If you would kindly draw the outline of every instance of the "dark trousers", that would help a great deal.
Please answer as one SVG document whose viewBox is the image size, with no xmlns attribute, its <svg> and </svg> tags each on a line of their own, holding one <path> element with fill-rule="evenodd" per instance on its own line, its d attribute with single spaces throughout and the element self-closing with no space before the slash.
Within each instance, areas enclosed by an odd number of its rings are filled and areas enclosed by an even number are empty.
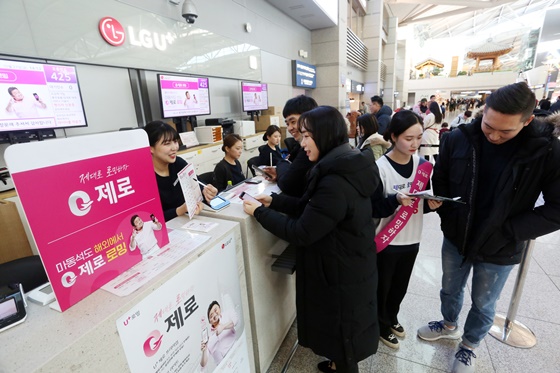
<svg viewBox="0 0 560 373">
<path fill-rule="evenodd" d="M 377 293 L 378 301 L 378 319 L 380 327 L 380 334 L 385 335 L 390 334 L 390 327 L 398 322 L 397 316 L 400 308 L 400 305 L 406 294 L 410 278 L 418 251 L 419 247 L 419 243 L 414 245 L 407 245 L 405 251 L 403 247 L 389 245 L 388 247 L 377 255 L 378 279 L 378 289 Z"/>
<path fill-rule="evenodd" d="M 350 363 L 342 362 L 336 362 L 335 360 L 336 368 L 336 372 L 339 373 L 359 373 L 358 363 L 357 362 L 349 364 Z"/>
</svg>

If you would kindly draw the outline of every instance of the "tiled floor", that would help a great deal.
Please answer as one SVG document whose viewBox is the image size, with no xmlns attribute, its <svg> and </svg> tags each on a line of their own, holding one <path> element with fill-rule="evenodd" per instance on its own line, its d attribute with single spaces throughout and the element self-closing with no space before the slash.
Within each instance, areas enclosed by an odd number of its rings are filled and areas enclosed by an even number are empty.
<svg viewBox="0 0 560 373">
<path fill-rule="evenodd" d="M 531 329 L 537 337 L 537 345 L 529 349 L 523 349 L 511 347 L 488 335 L 476 352 L 476 372 L 517 373 L 540 372 L 545 373 L 560 372 L 560 355 L 557 350 L 560 345 L 560 231 L 537 239 L 529 267 L 516 319 Z M 424 216 L 423 238 L 407 294 L 402 304 L 399 320 L 407 330 L 408 336 L 400 341 L 400 349 L 395 351 L 380 343 L 377 354 L 360 363 L 360 373 L 377 372 L 388 373 L 395 372 L 446 372 L 450 371 L 457 342 L 448 340 L 429 342 L 422 341 L 416 337 L 416 330 L 430 320 L 441 319 L 439 295 L 441 276 L 440 254 L 442 235 L 439 226 L 439 218 L 437 214 L 431 213 Z M 299 346 L 287 372 L 294 373 L 318 372 L 316 365 L 325 358 L 314 355 L 312 351 Z M 267 373 L 281 372 L 296 338 L 296 325 L 294 324 Z M 497 312 L 506 316 L 518 271 L 516 267 L 510 276 L 497 306 Z M 464 320 L 470 306 L 470 297 L 466 296 L 460 321 Z"/>
</svg>

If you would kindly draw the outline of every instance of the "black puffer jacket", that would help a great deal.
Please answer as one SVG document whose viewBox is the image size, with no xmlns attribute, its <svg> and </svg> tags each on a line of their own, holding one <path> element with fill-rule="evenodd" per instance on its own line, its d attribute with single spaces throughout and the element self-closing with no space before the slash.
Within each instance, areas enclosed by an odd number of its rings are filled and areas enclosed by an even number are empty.
<svg viewBox="0 0 560 373">
<path fill-rule="evenodd" d="M 481 129 L 481 117 L 469 124 L 460 126 L 458 131 L 451 131 L 442 144 L 432 178 L 434 194 L 451 197 L 459 197 L 468 204 L 444 203 L 437 211 L 441 218 L 441 227 L 445 237 L 458 247 L 461 254 L 470 260 L 487 262 L 503 265 L 520 263 L 523 246 L 522 242 L 560 229 L 560 143 L 557 138 L 560 134 L 560 114 L 543 118 L 535 119 L 519 133 L 520 139 L 519 147 L 512 158 L 505 167 L 499 179 L 492 208 L 484 224 L 477 237 L 473 237 L 473 220 L 477 186 L 481 181 L 478 177 L 480 151 L 479 146 L 484 135 Z M 542 190 L 545 201 L 545 205 L 533 208 Z"/>
<path fill-rule="evenodd" d="M 360 361 L 376 352 L 379 336 L 376 299 L 377 281 L 376 251 L 374 242 L 375 230 L 371 217 L 370 195 L 374 192 L 379 182 L 379 175 L 371 152 L 361 152 L 351 149 L 349 144 L 344 144 L 331 151 L 312 168 L 309 175 L 307 191 L 301 200 L 283 195 L 274 195 L 271 208 L 260 207 L 255 210 L 255 216 L 262 226 L 277 236 L 297 246 L 296 273 L 296 297 L 299 343 L 312 349 L 315 353 L 337 361 Z M 296 218 L 286 216 L 277 211 L 289 213 Z"/>
</svg>

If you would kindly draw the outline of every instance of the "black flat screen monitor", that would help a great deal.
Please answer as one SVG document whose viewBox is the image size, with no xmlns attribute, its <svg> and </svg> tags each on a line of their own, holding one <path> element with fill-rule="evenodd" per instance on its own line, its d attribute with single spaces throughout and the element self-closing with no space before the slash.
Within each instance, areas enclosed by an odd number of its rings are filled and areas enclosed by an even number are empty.
<svg viewBox="0 0 560 373">
<path fill-rule="evenodd" d="M 78 127 L 85 127 L 87 124 L 75 66 L 17 61 L 0 59 L 0 132 L 23 131 Z"/>
<path fill-rule="evenodd" d="M 160 102 L 163 118 L 184 117 L 202 115 L 211 115 L 209 88 L 209 79 L 205 77 L 193 77 L 176 75 L 158 74 L 158 82 Z"/>
<path fill-rule="evenodd" d="M 263 83 L 253 82 L 241 82 L 242 92 L 242 112 L 250 112 L 268 109 L 268 97 L 267 84 Z"/>
</svg>

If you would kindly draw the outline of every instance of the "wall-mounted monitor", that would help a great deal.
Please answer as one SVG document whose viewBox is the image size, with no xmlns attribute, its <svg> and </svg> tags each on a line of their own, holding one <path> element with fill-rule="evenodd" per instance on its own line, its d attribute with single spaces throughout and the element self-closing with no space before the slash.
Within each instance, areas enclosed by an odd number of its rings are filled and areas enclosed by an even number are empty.
<svg viewBox="0 0 560 373">
<path fill-rule="evenodd" d="M 31 131 L 75 127 L 86 127 L 87 123 L 85 115 L 75 66 L 17 61 L 0 59 L 0 132 L 23 131 Z"/>
<path fill-rule="evenodd" d="M 311 89 L 317 88 L 316 87 L 317 70 L 315 65 L 308 64 L 304 62 L 296 60 L 292 60 L 292 86 Z"/>
<path fill-rule="evenodd" d="M 267 84 L 263 83 L 253 82 L 241 82 L 242 94 L 242 112 L 251 112 L 268 109 L 268 97 Z"/>
<path fill-rule="evenodd" d="M 205 77 L 193 77 L 176 75 L 158 74 L 158 82 L 160 102 L 162 110 L 162 117 L 167 118 L 206 115 L 211 114 L 209 88 L 209 79 Z"/>
</svg>

